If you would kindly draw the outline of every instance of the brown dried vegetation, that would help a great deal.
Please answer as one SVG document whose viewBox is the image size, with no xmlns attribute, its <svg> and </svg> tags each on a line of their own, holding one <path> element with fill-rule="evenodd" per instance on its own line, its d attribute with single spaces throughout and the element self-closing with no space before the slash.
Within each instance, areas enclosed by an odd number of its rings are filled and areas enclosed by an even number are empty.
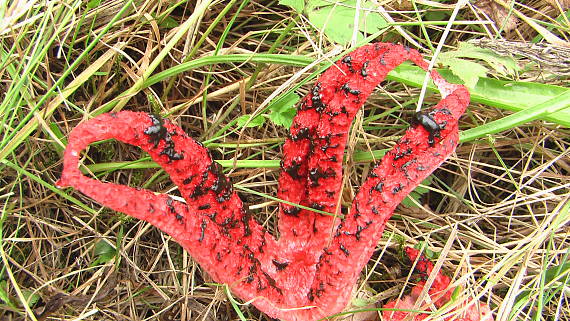
<svg viewBox="0 0 570 321">
<path fill-rule="evenodd" d="M 75 3 L 51 2 L 36 4 L 22 0 L 11 2 L 1 20 L 0 91 L 11 104 L 0 111 L 3 140 L 0 150 L 0 233 L 0 320 L 239 320 L 223 286 L 212 282 L 177 244 L 148 224 L 114 213 L 73 190 L 59 191 L 53 186 L 61 171 L 61 147 L 70 128 L 115 101 L 125 109 L 162 113 L 177 122 L 193 137 L 206 141 L 217 159 L 271 161 L 248 167 L 240 163 L 228 171 L 233 182 L 257 192 L 241 194 L 259 221 L 275 234 L 276 202 L 262 195 L 275 195 L 280 145 L 288 131 L 267 121 L 261 128 L 235 129 L 237 117 L 262 111 L 274 95 L 284 93 L 318 69 L 272 63 L 224 62 L 195 66 L 144 88 L 136 82 L 151 68 L 156 68 L 152 75 L 197 59 L 211 59 L 220 43 L 219 55 L 265 53 L 300 55 L 324 62 L 340 51 L 293 11 L 272 1 L 251 1 L 238 12 L 241 1 L 212 3 L 191 25 L 188 32 L 154 65 L 156 59 L 181 27 L 196 11 L 194 2 L 132 2 L 109 28 L 108 24 L 124 5 L 122 1 L 108 1 L 92 8 L 85 2 Z M 414 245 L 423 241 L 462 288 L 458 297 L 478 297 L 490 304 L 496 317 L 532 320 L 540 305 L 545 318 L 570 319 L 568 288 L 570 153 L 569 129 L 553 123 L 537 120 L 482 139 L 461 144 L 454 156 L 437 172 L 428 190 L 412 209 L 401 205 L 392 219 L 354 294 L 374 305 L 405 292 L 408 268 L 398 253 L 399 244 Z M 567 86 L 570 62 L 566 51 L 570 35 L 568 19 L 560 14 L 570 6 L 567 0 L 503 1 L 482 0 L 462 7 L 446 39 L 441 38 L 446 26 L 426 20 L 431 15 L 448 19 L 454 5 L 425 0 L 412 2 L 392 1 L 382 6 L 384 18 L 396 22 L 374 40 L 406 43 L 427 53 L 442 40 L 450 49 L 462 41 L 487 38 L 480 45 L 516 59 L 526 69 L 511 80 Z M 388 81 L 373 96 L 353 126 L 347 155 L 385 149 L 403 133 L 420 89 Z M 137 150 L 113 141 L 91 147 L 83 162 L 100 180 L 132 185 L 177 195 L 172 182 Z M 361 162 L 347 157 L 344 194 L 349 202 L 373 165 L 370 155 Z M 473 102 L 460 128 L 467 129 L 502 118 L 512 112 Z M 249 320 L 268 320 L 265 316 L 248 305 L 238 306 Z M 46 100 L 41 99 L 63 75 L 68 76 Z M 38 63 L 32 71 L 23 68 L 36 58 Z M 440 97 L 427 95 L 426 105 L 437 101 Z M 87 58 L 73 64 L 85 51 Z M 111 259 L 97 262 L 107 252 Z M 105 35 L 90 47 L 95 36 Z M 306 94 L 307 84 L 296 92 Z M 128 89 L 128 101 L 120 96 Z"/>
</svg>

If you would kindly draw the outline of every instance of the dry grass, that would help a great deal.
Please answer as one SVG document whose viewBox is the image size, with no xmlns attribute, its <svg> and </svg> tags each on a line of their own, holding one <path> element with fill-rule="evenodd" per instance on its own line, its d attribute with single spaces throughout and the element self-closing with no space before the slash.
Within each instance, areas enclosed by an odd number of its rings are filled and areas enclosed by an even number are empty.
<svg viewBox="0 0 570 321">
<path fill-rule="evenodd" d="M 195 12 L 193 3 L 134 2 L 110 27 L 106 26 L 123 6 L 123 1 L 106 2 L 88 10 L 86 2 L 49 2 L 36 4 L 19 1 L 8 3 L 1 26 L 0 92 L 8 93 L 1 112 L 3 137 L 0 188 L 1 219 L 0 320 L 238 320 L 222 286 L 216 286 L 183 249 L 152 226 L 110 211 L 74 190 L 59 191 L 53 186 L 60 174 L 65 136 L 76 124 L 107 107 L 161 113 L 182 126 L 193 137 L 222 144 L 210 146 L 217 159 L 278 160 L 286 130 L 267 121 L 263 127 L 230 133 L 221 130 L 239 116 L 261 110 L 271 95 L 284 93 L 315 70 L 274 64 L 221 63 L 192 69 L 147 87 L 139 86 L 141 77 L 155 67 L 155 73 L 197 58 L 211 56 L 222 40 L 220 53 L 278 53 L 327 60 L 340 51 L 302 19 L 276 1 L 252 1 L 240 11 L 230 29 L 226 29 L 241 0 L 224 13 L 225 2 L 215 2 L 193 22 L 168 53 L 163 51 L 179 30 L 154 19 L 168 16 L 180 26 Z M 476 297 L 490 304 L 497 320 L 569 320 L 569 244 L 570 130 L 554 123 L 537 120 L 481 139 L 464 143 L 437 173 L 416 207 L 399 206 L 363 275 L 359 295 L 378 305 L 406 290 L 407 267 L 400 259 L 400 244 L 415 245 L 423 241 L 431 251 L 439 252 L 438 261 L 462 288 L 457 297 Z M 546 46 L 561 45 L 570 37 L 568 18 L 555 19 L 568 7 L 568 1 L 520 1 L 503 27 L 484 18 L 501 19 L 503 5 L 489 1 L 478 5 L 495 11 L 476 10 L 472 3 L 459 11 L 462 24 L 454 25 L 445 43 L 444 51 L 472 38 L 495 38 L 526 43 L 539 37 Z M 370 99 L 364 112 L 357 118 L 349 143 L 349 152 L 387 149 L 404 130 L 419 89 L 388 81 Z M 427 52 L 431 42 L 436 47 L 445 26 L 426 22 L 424 34 L 415 10 L 449 10 L 448 6 L 427 2 L 392 1 L 383 7 L 395 21 L 411 23 L 391 27 L 375 40 L 406 43 L 411 38 Z M 137 169 L 117 171 L 108 166 L 97 172 L 99 179 L 177 195 L 175 187 L 164 173 L 147 164 Z M 277 167 L 234 168 L 229 172 L 233 182 L 275 197 Z M 87 164 L 137 160 L 144 156 L 136 148 L 108 141 L 91 148 Z M 516 56 L 517 63 L 529 69 L 512 79 L 566 85 L 569 77 L 532 63 L 533 56 Z M 511 112 L 473 102 L 461 124 L 466 130 L 502 117 Z M 276 202 L 254 195 L 242 194 L 259 220 L 275 233 Z M 349 204 L 373 162 L 348 162 L 345 172 L 347 182 L 342 202 Z M 249 320 L 269 320 L 250 305 L 239 307 Z M 119 253 L 105 263 L 97 264 L 96 247 Z M 401 104 L 407 106 L 381 119 L 372 117 Z M 72 72 L 51 96 L 46 93 L 67 72 Z M 216 17 L 222 13 L 221 21 L 198 43 Z M 38 59 L 34 69 L 17 68 L 31 65 L 31 60 Z M 121 93 L 131 90 L 132 95 L 119 101 Z M 105 34 L 90 48 L 88 44 L 100 34 Z M 437 101 L 437 95 L 431 95 L 425 104 Z M 84 52 L 85 60 L 71 65 Z M 560 61 L 561 68 L 570 65 L 570 61 Z M 296 91 L 305 94 L 307 85 Z M 11 88 L 21 81 L 18 91 Z"/>
</svg>

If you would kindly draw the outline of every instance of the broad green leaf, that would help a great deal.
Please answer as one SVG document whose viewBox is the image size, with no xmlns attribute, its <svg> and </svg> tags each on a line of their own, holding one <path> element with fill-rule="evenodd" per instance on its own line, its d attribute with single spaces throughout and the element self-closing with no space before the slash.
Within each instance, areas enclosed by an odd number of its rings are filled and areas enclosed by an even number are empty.
<svg viewBox="0 0 570 321">
<path fill-rule="evenodd" d="M 100 241 L 96 243 L 94 248 L 93 253 L 96 259 L 95 260 L 92 264 L 92 265 L 103 264 L 113 260 L 117 253 L 117 250 L 105 240 L 100 240 Z"/>
<path fill-rule="evenodd" d="M 40 299 L 40 295 L 29 289 L 22 289 L 22 293 L 27 302 L 28 306 L 33 307 Z"/>
<path fill-rule="evenodd" d="M 455 58 L 468 58 L 472 59 L 483 60 L 496 71 L 502 74 L 512 74 L 520 69 L 515 60 L 510 57 L 502 56 L 487 48 L 481 48 L 466 42 L 460 42 L 457 50 L 450 51 L 442 53 L 438 56 L 438 61 L 447 66 L 447 60 Z"/>
<path fill-rule="evenodd" d="M 412 192 L 409 194 L 402 200 L 401 205 L 408 208 L 412 208 L 417 207 L 413 200 L 413 199 L 417 199 L 416 200 L 418 199 L 411 194 L 414 192 Z"/>
<path fill-rule="evenodd" d="M 237 123 L 239 127 L 244 127 L 250 128 L 255 127 L 259 127 L 263 125 L 265 121 L 265 118 L 261 115 L 254 118 L 250 120 L 251 116 L 252 115 L 244 115 L 242 116 L 241 116 L 237 119 Z"/>
<path fill-rule="evenodd" d="M 330 5 L 340 4 L 346 2 L 346 0 L 307 0 L 307 8 L 312 9 L 317 7 L 332 6 Z"/>
<path fill-rule="evenodd" d="M 388 24 L 384 18 L 377 12 L 373 10 L 375 10 L 375 6 L 372 2 L 368 1 L 362 1 L 361 6 L 359 22 L 359 30 L 368 34 L 373 34 L 388 26 Z M 356 1 L 353 0 L 348 2 L 356 8 Z"/>
<path fill-rule="evenodd" d="M 291 126 L 292 122 L 297 110 L 295 106 L 300 99 L 298 95 L 292 92 L 281 99 L 270 105 L 268 109 L 271 111 L 269 118 L 274 124 L 288 128 Z"/>
<path fill-rule="evenodd" d="M 300 13 L 304 10 L 304 6 L 305 6 L 304 0 L 279 0 L 279 4 L 291 7 L 292 8 L 299 13 Z"/>
<path fill-rule="evenodd" d="M 10 299 L 9 294 L 8 296 L 7 281 L 5 280 L 0 280 L 0 300 L 4 302 L 10 306 L 11 307 L 15 307 L 15 306 Z"/>
<path fill-rule="evenodd" d="M 452 72 L 461 79 L 468 88 L 474 88 L 480 78 L 486 76 L 488 69 L 478 63 L 471 61 L 463 59 L 457 58 L 450 58 L 446 60 L 446 63 Z"/>
<path fill-rule="evenodd" d="M 357 0 L 343 1 L 338 1 L 334 4 L 329 1 L 318 0 L 309 2 L 307 6 L 308 17 L 312 24 L 326 34 L 329 39 L 340 44 L 346 44 L 351 40 L 354 32 L 354 22 L 357 6 Z M 369 34 L 374 33 L 387 26 L 387 23 L 379 13 L 374 11 L 374 4 L 370 1 L 362 1 L 360 5 L 358 30 Z M 357 40 L 361 40 L 364 36 L 361 32 L 357 32 Z"/>
<path fill-rule="evenodd" d="M 354 305 L 356 307 L 361 307 L 359 308 L 365 307 L 371 304 L 370 300 L 364 299 L 366 298 L 360 298 L 356 297 L 352 299 L 352 305 Z"/>
<path fill-rule="evenodd" d="M 429 259 L 433 261 L 434 260 L 435 260 L 439 257 L 439 253 L 431 250 L 429 248 L 429 244 L 423 241 L 419 241 L 415 246 L 414 244 L 414 248 L 418 250 L 421 250 L 424 255 Z"/>
<path fill-rule="evenodd" d="M 413 208 L 417 207 L 416 203 L 421 203 L 420 200 L 422 196 L 428 192 L 429 192 L 429 189 L 424 186 L 429 186 L 432 182 L 433 180 L 431 176 L 428 176 L 427 178 L 423 180 L 421 184 L 419 185 L 411 192 L 409 194 L 402 202 L 402 205 L 406 207 Z M 415 203 L 413 200 L 417 201 Z"/>
<path fill-rule="evenodd" d="M 274 112 L 269 115 L 269 119 L 275 124 L 279 126 L 284 126 L 282 127 L 288 128 L 291 126 L 297 110 L 295 108 L 291 107 L 281 112 Z"/>
<path fill-rule="evenodd" d="M 173 18 L 169 16 L 167 16 L 159 22 L 159 27 L 165 28 L 168 29 L 172 29 L 177 27 L 180 25 L 178 21 Z"/>
<path fill-rule="evenodd" d="M 308 12 L 308 18 L 313 25 L 324 33 L 330 40 L 340 44 L 347 44 L 351 40 L 354 28 L 354 16 L 355 10 L 353 9 L 338 5 L 327 5 L 329 6 L 316 7 Z"/>
<path fill-rule="evenodd" d="M 100 5 L 102 1 L 100 0 L 92 0 L 87 3 L 87 7 L 88 9 L 92 9 L 96 8 Z"/>
<path fill-rule="evenodd" d="M 459 43 L 458 49 L 442 53 L 438 56 L 438 62 L 445 66 L 448 66 L 453 73 L 462 80 L 467 87 L 474 88 L 478 81 L 478 79 L 487 75 L 488 69 L 482 65 L 473 61 L 467 59 L 481 60 L 485 62 L 498 73 L 503 74 L 513 74 L 520 69 L 512 58 L 500 55 L 489 49 L 478 47 L 466 42 Z"/>
<path fill-rule="evenodd" d="M 445 21 L 449 15 L 449 12 L 447 11 L 435 10 L 430 10 L 426 12 L 425 16 L 425 20 L 430 21 Z"/>
<path fill-rule="evenodd" d="M 100 241 L 96 243 L 93 252 L 94 256 L 98 256 L 110 253 L 115 253 L 116 251 L 108 242 L 104 240 L 100 240 Z"/>
</svg>

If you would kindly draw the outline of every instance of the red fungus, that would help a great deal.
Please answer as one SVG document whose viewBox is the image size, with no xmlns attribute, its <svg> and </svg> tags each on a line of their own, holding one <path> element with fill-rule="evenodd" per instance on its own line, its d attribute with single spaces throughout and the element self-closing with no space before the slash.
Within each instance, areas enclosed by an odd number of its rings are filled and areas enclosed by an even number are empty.
<svg viewBox="0 0 570 321">
<path fill-rule="evenodd" d="M 383 319 L 387 321 L 414 320 L 425 320 L 430 314 L 422 313 L 413 314 L 410 310 L 419 310 L 415 308 L 418 299 L 426 284 L 425 278 L 416 284 L 412 289 L 410 294 L 399 300 L 391 301 L 383 306 Z M 471 300 L 471 301 L 462 302 L 452 310 L 453 314 L 443 319 L 445 320 L 472 321 L 492 321 L 493 319 L 490 309 L 488 305 L 480 302 Z M 451 279 L 447 276 L 438 271 L 432 284 L 428 291 L 429 300 L 422 301 L 418 306 L 425 311 L 426 305 L 433 303 L 435 307 L 440 308 L 450 301 L 454 288 L 450 287 Z M 434 268 L 433 263 L 417 250 L 412 248 L 406 248 L 405 252 L 412 262 L 418 260 L 414 269 L 426 278 L 431 274 Z"/>
<path fill-rule="evenodd" d="M 439 88 L 444 99 L 406 133 L 375 167 L 355 198 L 350 213 L 341 220 L 286 204 L 281 205 L 279 216 L 280 239 L 276 239 L 265 231 L 248 213 L 230 183 L 206 148 L 186 135 L 180 128 L 167 120 L 141 113 L 126 111 L 102 115 L 81 124 L 71 131 L 64 158 L 64 168 L 59 186 L 72 186 L 106 206 L 149 222 L 170 235 L 188 251 L 192 256 L 216 281 L 227 284 L 236 295 L 272 317 L 287 320 L 315 320 L 340 312 L 347 305 L 352 287 L 371 255 L 382 233 L 385 223 L 401 200 L 446 159 L 454 150 L 458 141 L 457 121 L 469 102 L 469 93 L 463 86 L 450 84 L 432 70 L 430 76 Z M 375 87 L 383 80 L 388 72 L 405 60 L 411 60 L 424 69 L 428 67 L 418 52 L 399 45 L 377 43 L 358 48 L 324 73 L 301 103 L 290 132 L 290 138 L 285 142 L 278 195 L 283 200 L 337 214 L 342 177 L 342 161 L 347 132 L 355 114 Z M 143 148 L 170 176 L 187 203 L 178 202 L 166 195 L 119 185 L 101 182 L 83 176 L 78 169 L 79 153 L 92 142 L 112 138 Z"/>
</svg>

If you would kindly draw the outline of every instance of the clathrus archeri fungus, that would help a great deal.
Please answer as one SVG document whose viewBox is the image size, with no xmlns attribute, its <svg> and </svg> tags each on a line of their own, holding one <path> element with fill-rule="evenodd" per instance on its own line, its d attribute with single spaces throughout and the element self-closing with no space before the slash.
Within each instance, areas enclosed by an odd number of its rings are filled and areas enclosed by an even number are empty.
<svg viewBox="0 0 570 321">
<path fill-rule="evenodd" d="M 394 67 L 409 59 L 425 70 L 427 65 L 418 52 L 400 45 L 377 43 L 358 48 L 323 73 L 300 104 L 284 146 L 278 196 L 289 204 L 282 203 L 279 212 L 279 240 L 268 233 L 252 217 L 207 149 L 184 133 L 182 129 L 167 120 L 144 113 L 126 111 L 101 115 L 79 125 L 71 131 L 64 158 L 64 168 L 59 186 L 72 186 L 105 206 L 151 223 L 174 238 L 218 282 L 227 284 L 233 293 L 272 317 L 284 320 L 310 321 L 325 317 L 344 310 L 350 298 L 352 288 L 380 239 L 386 222 L 402 199 L 441 164 L 455 150 L 458 140 L 458 120 L 469 102 L 469 94 L 465 87 L 448 83 L 434 70 L 430 75 L 444 97 L 435 107 L 419 116 L 416 122 L 374 168 L 354 199 L 350 212 L 341 219 L 294 206 L 289 203 L 340 215 L 339 201 L 342 178 L 342 161 L 349 128 L 355 114 L 373 90 Z M 93 142 L 111 138 L 143 148 L 169 175 L 187 203 L 180 202 L 167 195 L 121 185 L 100 182 L 82 175 L 78 167 L 80 152 Z"/>
<path fill-rule="evenodd" d="M 435 305 L 435 307 L 440 308 L 446 304 L 452 302 L 452 295 L 455 288 L 450 287 L 451 279 L 447 276 L 439 272 L 436 274 L 432 284 L 428 291 L 428 300 L 423 300 L 418 306 L 417 302 L 426 284 L 426 278 L 431 275 L 434 269 L 433 263 L 417 250 L 412 248 L 406 248 L 405 252 L 409 259 L 413 262 L 417 260 L 415 268 L 419 273 L 422 278 L 412 289 L 410 294 L 404 297 L 400 300 L 391 301 L 384 305 L 383 319 L 392 321 L 407 320 L 417 321 L 426 319 L 429 315 L 425 313 L 412 314 L 410 311 L 422 310 L 425 305 Z M 447 311 L 447 315 L 442 315 L 431 319 L 450 321 L 452 320 L 459 321 L 494 321 L 488 305 L 474 300 L 466 300 L 458 302 Z"/>
</svg>

